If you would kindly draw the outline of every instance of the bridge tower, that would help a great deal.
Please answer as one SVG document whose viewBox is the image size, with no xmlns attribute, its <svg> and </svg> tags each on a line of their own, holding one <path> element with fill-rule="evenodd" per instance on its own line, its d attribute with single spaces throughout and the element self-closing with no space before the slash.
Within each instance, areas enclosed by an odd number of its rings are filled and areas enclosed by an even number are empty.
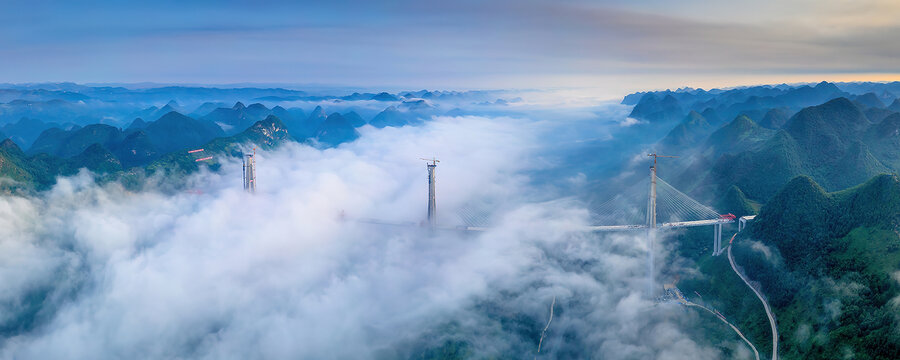
<svg viewBox="0 0 900 360">
<path fill-rule="evenodd" d="M 651 181 L 650 184 L 650 194 L 648 203 L 647 218 L 647 223 L 648 227 L 647 234 L 648 248 L 649 286 L 651 298 L 654 294 L 654 269 L 653 246 L 655 241 L 657 228 L 658 225 L 657 220 L 657 158 L 662 157 L 674 158 L 675 156 L 660 155 L 653 153 L 647 155 L 653 158 L 653 164 L 650 168 Z"/>
<path fill-rule="evenodd" d="M 653 157 L 653 164 L 650 168 L 651 175 L 650 190 L 650 196 L 648 206 L 647 216 L 648 228 L 653 229 L 657 228 L 657 208 L 656 204 L 657 196 L 657 158 L 661 157 L 668 158 L 675 158 L 678 156 L 672 156 L 660 155 L 653 153 L 648 155 L 649 157 Z"/>
<path fill-rule="evenodd" d="M 654 158 L 654 164 L 650 168 L 651 177 L 650 188 L 650 195 L 647 214 L 647 224 L 650 229 L 655 229 L 657 226 L 656 206 L 657 192 L 657 182 L 656 165 L 656 161 Z"/>
<path fill-rule="evenodd" d="M 434 158 L 429 159 L 423 158 L 419 159 L 424 160 L 431 162 L 427 164 L 429 189 L 428 200 L 427 220 L 430 227 L 433 228 L 436 226 L 436 209 L 435 186 L 435 172 L 436 164 L 441 161 Z"/>
<path fill-rule="evenodd" d="M 243 158 L 243 182 L 244 190 L 250 193 L 255 193 L 256 186 L 255 167 L 255 148 L 252 154 L 245 154 Z"/>
</svg>

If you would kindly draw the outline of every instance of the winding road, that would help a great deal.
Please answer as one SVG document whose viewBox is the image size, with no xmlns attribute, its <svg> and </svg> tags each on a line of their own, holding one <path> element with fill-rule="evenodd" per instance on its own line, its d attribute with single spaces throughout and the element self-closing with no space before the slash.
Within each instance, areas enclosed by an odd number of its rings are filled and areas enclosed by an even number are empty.
<svg viewBox="0 0 900 360">
<path fill-rule="evenodd" d="M 760 360 L 759 354 L 757 350 L 753 344 L 748 340 L 738 328 L 729 322 L 720 314 L 704 306 L 688 301 L 683 305 L 688 306 L 699 307 L 709 312 L 714 315 L 718 318 L 723 322 L 729 326 L 748 344 L 753 351 L 755 355 L 756 360 Z"/>
<path fill-rule="evenodd" d="M 679 289 L 672 284 L 673 293 L 677 301 L 685 306 L 696 307 L 703 309 L 712 314 L 718 318 L 723 322 L 729 326 L 748 344 L 753 351 L 757 360 L 760 360 L 759 354 L 757 350 L 753 344 L 749 341 L 739 329 L 731 323 L 727 321 L 723 315 L 717 311 L 712 310 L 704 306 L 690 301 L 685 298 Z"/>
<path fill-rule="evenodd" d="M 727 255 L 732 269 L 755 294 L 759 299 L 762 302 L 770 323 L 772 335 L 772 360 L 777 360 L 778 334 L 777 328 L 774 316 L 769 305 L 760 292 L 750 284 L 749 280 L 738 270 L 732 255 L 732 244 L 737 234 L 736 232 L 730 239 L 727 251 Z"/>
</svg>

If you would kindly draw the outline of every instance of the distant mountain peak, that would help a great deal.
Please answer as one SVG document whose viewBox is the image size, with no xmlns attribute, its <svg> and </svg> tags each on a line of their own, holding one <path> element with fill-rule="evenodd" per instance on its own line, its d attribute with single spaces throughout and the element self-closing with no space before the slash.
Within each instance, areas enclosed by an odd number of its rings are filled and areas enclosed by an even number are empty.
<svg viewBox="0 0 900 360">
<path fill-rule="evenodd" d="M 241 133 L 238 137 L 252 142 L 260 146 L 272 148 L 292 138 L 286 126 L 277 116 L 269 115 L 263 120 L 258 121 Z"/>
<path fill-rule="evenodd" d="M 823 134 L 830 136 L 830 145 L 841 141 L 841 139 L 861 131 L 869 125 L 869 121 L 858 107 L 846 97 L 838 97 L 820 105 L 805 108 L 796 114 L 783 126 L 794 138 L 808 146 L 821 147 L 827 144 L 820 141 Z"/>
<path fill-rule="evenodd" d="M 22 153 L 22 151 L 17 144 L 9 138 L 7 138 L 0 142 L 0 149 L 5 149 L 3 150 L 11 151 L 17 153 Z"/>
<path fill-rule="evenodd" d="M 740 129 L 745 130 L 756 128 L 757 124 L 751 119 L 745 115 L 739 115 L 727 126 L 734 126 Z"/>
<path fill-rule="evenodd" d="M 339 113 L 335 112 L 328 116 L 326 120 L 320 125 L 316 133 L 316 138 L 319 142 L 319 143 L 331 146 L 336 146 L 339 144 L 357 139 L 360 135 L 351 123 Z"/>
<path fill-rule="evenodd" d="M 359 114 L 354 111 L 350 111 L 344 114 L 343 115 L 343 116 L 354 128 L 363 126 L 367 124 L 367 123 Z"/>
<path fill-rule="evenodd" d="M 265 123 L 270 124 L 275 127 L 283 129 L 287 129 L 285 125 L 281 119 L 274 115 L 269 115 L 261 122 Z"/>
<path fill-rule="evenodd" d="M 167 121 L 178 120 L 186 118 L 188 118 L 187 116 L 180 113 L 176 111 L 170 111 L 158 119 L 157 122 L 163 122 Z"/>
<path fill-rule="evenodd" d="M 707 107 L 701 114 L 706 120 L 712 124 L 716 124 L 721 122 L 721 120 L 719 116 L 717 111 L 713 108 L 709 107 Z"/>
<path fill-rule="evenodd" d="M 875 93 L 871 92 L 856 96 L 854 100 L 858 103 L 862 105 L 867 108 L 884 108 L 885 106 L 884 104 Z"/>
<path fill-rule="evenodd" d="M 381 101 L 398 101 L 399 99 L 395 96 L 389 93 L 385 92 L 382 92 L 372 97 L 372 100 Z"/>
<path fill-rule="evenodd" d="M 766 112 L 766 113 L 758 125 L 771 129 L 779 129 L 789 120 L 791 115 L 789 109 L 785 108 L 773 108 Z"/>
<path fill-rule="evenodd" d="M 260 103 L 254 103 L 247 107 L 247 109 L 256 110 L 269 110 L 266 106 Z"/>
<path fill-rule="evenodd" d="M 427 101 L 423 99 L 416 100 L 410 100 L 404 101 L 400 104 L 405 108 L 415 110 L 432 108 L 433 106 Z"/>
<path fill-rule="evenodd" d="M 131 123 L 126 129 L 127 130 L 141 129 L 142 128 L 146 126 L 148 124 L 141 118 L 139 117 L 134 119 Z"/>
<path fill-rule="evenodd" d="M 900 98 L 898 98 L 894 100 L 888 107 L 889 110 L 897 112 L 900 112 Z"/>
<path fill-rule="evenodd" d="M 830 89 L 832 88 L 837 89 L 836 85 L 833 84 L 826 81 L 822 81 L 816 85 L 815 86 L 814 88 L 819 89 Z"/>
<path fill-rule="evenodd" d="M 235 110 L 240 110 L 245 108 L 245 105 L 241 102 L 239 101 L 235 103 L 235 105 L 231 108 Z"/>
</svg>

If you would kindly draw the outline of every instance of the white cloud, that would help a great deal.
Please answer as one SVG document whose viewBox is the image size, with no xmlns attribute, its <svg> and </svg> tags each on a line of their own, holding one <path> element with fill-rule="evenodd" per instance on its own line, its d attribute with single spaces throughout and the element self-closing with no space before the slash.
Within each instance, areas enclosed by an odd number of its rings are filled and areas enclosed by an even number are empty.
<svg viewBox="0 0 900 360">
<path fill-rule="evenodd" d="M 684 334 L 694 317 L 671 307 L 657 307 L 642 295 L 646 285 L 646 260 L 643 240 L 624 233 L 607 237 L 570 231 L 585 222 L 589 214 L 569 201 L 530 202 L 541 197 L 526 175 L 546 124 L 517 118 L 439 117 L 421 127 L 362 129 L 363 138 L 335 149 L 319 150 L 296 144 L 258 154 L 258 192 L 254 197 L 240 190 L 240 163 L 226 160 L 220 173 L 200 172 L 188 182 L 203 194 L 155 190 L 133 193 L 116 184 L 96 185 L 87 172 L 61 180 L 53 189 L 34 198 L 0 197 L 0 315 L 0 327 L 22 326 L 0 341 L 1 358 L 118 358 L 139 355 L 146 358 L 347 358 L 408 357 L 423 346 L 441 345 L 442 339 L 460 339 L 470 344 L 470 350 L 482 355 L 534 356 L 532 330 L 543 328 L 552 297 L 557 297 L 557 312 L 542 350 L 551 357 L 574 353 L 612 358 L 719 358 L 720 352 Z M 438 156 L 438 213 L 443 224 L 459 223 L 452 215 L 458 208 L 483 202 L 495 205 L 495 225 L 487 232 L 475 234 L 375 226 L 339 220 L 338 213 L 396 221 L 418 221 L 424 218 L 426 194 L 425 168 L 418 156 Z M 513 321 L 508 329 L 498 325 L 503 317 Z"/>
<path fill-rule="evenodd" d="M 619 126 L 624 127 L 628 127 L 642 123 L 641 122 L 641 121 L 631 117 L 626 117 L 625 119 L 620 122 L 619 121 Z"/>
</svg>

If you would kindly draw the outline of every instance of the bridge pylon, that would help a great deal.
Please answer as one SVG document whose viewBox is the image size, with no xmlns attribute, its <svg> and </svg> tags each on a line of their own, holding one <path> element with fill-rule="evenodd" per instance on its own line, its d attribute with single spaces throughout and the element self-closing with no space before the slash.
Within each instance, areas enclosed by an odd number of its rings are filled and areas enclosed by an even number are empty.
<svg viewBox="0 0 900 360">
<path fill-rule="evenodd" d="M 435 185 L 435 172 L 436 164 L 441 161 L 434 158 L 429 159 L 421 158 L 421 160 L 425 160 L 431 162 L 427 164 L 429 190 L 428 199 L 427 220 L 429 225 L 432 229 L 436 227 L 436 208 Z"/>
<path fill-rule="evenodd" d="M 245 154 L 243 157 L 243 186 L 245 191 L 249 193 L 255 193 L 256 187 L 255 157 L 255 147 L 252 154 Z"/>
<path fill-rule="evenodd" d="M 650 191 L 647 214 L 647 231 L 648 253 L 648 266 L 649 294 L 652 298 L 654 294 L 654 244 L 658 225 L 657 218 L 657 158 L 662 157 L 674 158 L 675 156 L 658 155 L 655 152 L 647 155 L 653 158 L 653 165 L 650 166 L 650 174 L 651 178 L 650 185 Z"/>
</svg>

